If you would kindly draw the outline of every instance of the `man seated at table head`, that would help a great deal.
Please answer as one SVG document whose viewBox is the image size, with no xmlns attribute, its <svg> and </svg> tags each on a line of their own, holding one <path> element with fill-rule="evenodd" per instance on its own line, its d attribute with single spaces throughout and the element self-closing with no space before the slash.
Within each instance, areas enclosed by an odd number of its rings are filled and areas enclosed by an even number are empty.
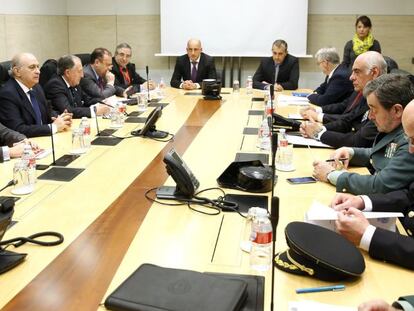
<svg viewBox="0 0 414 311">
<path fill-rule="evenodd" d="M 386 63 L 383 57 L 380 53 L 373 51 L 369 51 L 358 56 L 353 65 L 352 72 L 350 79 L 353 83 L 354 91 L 348 98 L 341 102 L 320 107 L 316 109 L 312 108 L 302 111 L 303 118 L 311 120 L 308 122 L 303 122 L 301 126 L 301 131 L 305 137 L 309 137 L 319 140 L 324 143 L 338 148 L 343 146 L 358 147 L 371 147 L 377 133 L 376 125 L 368 119 L 368 106 L 365 98 L 362 93 L 365 86 L 368 82 L 386 73 L 387 67 Z M 319 122 L 325 123 L 323 126 Z"/>
<path fill-rule="evenodd" d="M 71 55 L 64 55 L 58 61 L 58 75 L 48 81 L 44 88 L 46 96 L 51 102 L 53 109 L 61 113 L 65 111 L 65 110 L 72 113 L 74 118 L 88 117 L 95 116 L 95 108 L 96 110 L 96 114 L 101 115 L 109 113 L 110 109 L 107 105 L 100 104 L 92 105 L 97 102 L 97 99 L 93 99 L 84 92 L 79 84 L 81 79 L 83 76 L 83 69 L 81 61 L 77 56 Z"/>
<path fill-rule="evenodd" d="M 6 127 L 0 123 L 0 162 L 8 161 L 11 158 L 16 158 L 22 155 L 24 149 L 25 143 L 31 144 L 34 151 L 36 151 L 38 148 L 37 144 L 29 140 L 22 134 L 18 132 L 12 130 Z"/>
<path fill-rule="evenodd" d="M 392 305 L 389 304 L 383 300 L 379 299 L 371 300 L 363 303 L 358 306 L 358 311 L 399 311 L 401 310 L 406 311 L 410 311 L 414 310 L 414 295 L 408 295 L 410 296 L 405 296 L 399 297 L 397 301 L 393 302 Z"/>
<path fill-rule="evenodd" d="M 299 63 L 298 58 L 288 54 L 288 45 L 286 41 L 279 39 L 272 44 L 272 57 L 264 58 L 262 59 L 260 64 L 253 77 L 253 88 L 260 89 L 269 89 L 270 84 L 274 84 L 274 89 L 277 91 L 290 90 L 294 90 L 298 88 L 299 72 Z"/>
<path fill-rule="evenodd" d="M 141 88 L 153 90 L 156 86 L 154 82 L 150 80 L 147 85 L 146 80 L 139 75 L 136 71 L 135 64 L 130 62 L 132 55 L 132 49 L 130 45 L 126 43 L 122 43 L 116 46 L 115 55 L 112 59 L 112 64 L 113 64 L 111 72 L 115 75 L 115 86 L 119 88 L 124 90 L 128 90 L 128 93 L 133 93 L 140 92 Z"/>
<path fill-rule="evenodd" d="M 90 64 L 84 66 L 84 77 L 79 81 L 83 91 L 89 96 L 95 99 L 100 100 L 110 97 L 114 95 L 121 96 L 126 96 L 123 89 L 115 86 L 115 75 L 110 71 L 112 67 L 112 54 L 107 48 L 95 48 L 91 54 Z"/>
<path fill-rule="evenodd" d="M 203 53 L 201 41 L 198 39 L 190 39 L 187 43 L 187 54 L 177 57 L 173 74 L 170 83 L 171 87 L 180 88 L 187 90 L 200 89 L 203 79 L 216 79 L 217 77 L 214 59 L 210 56 L 204 53 Z"/>
<path fill-rule="evenodd" d="M 312 94 L 308 95 L 308 98 L 311 103 L 318 106 L 322 106 L 343 101 L 351 95 L 353 91 L 353 86 L 350 77 L 349 69 L 344 65 L 340 63 L 340 57 L 337 51 L 334 47 L 326 47 L 318 50 L 315 55 L 315 58 L 319 67 L 325 76 L 325 80 Z"/>
<path fill-rule="evenodd" d="M 45 136 L 50 134 L 52 128 L 52 132 L 59 132 L 70 128 L 72 121 L 72 114 L 65 112 L 59 115 L 51 111 L 39 82 L 39 63 L 34 55 L 29 53 L 20 53 L 13 57 L 11 67 L 12 78 L 8 80 L 0 90 L 0 121 L 7 127 L 23 134 L 27 137 Z"/>
<path fill-rule="evenodd" d="M 364 95 L 367 99 L 369 107 L 369 117 L 375 124 L 379 133 L 375 139 L 372 148 L 355 148 L 343 147 L 335 151 L 332 155 L 333 162 L 315 161 L 313 174 L 318 180 L 328 182 L 336 186 L 337 192 L 346 192 L 357 194 L 383 193 L 406 188 L 414 179 L 414 157 L 410 156 L 408 149 L 408 142 L 405 136 L 401 122 L 404 108 L 414 97 L 414 86 L 408 77 L 401 75 L 387 74 L 369 82 L 364 89 Z M 368 168 L 372 175 L 364 175 L 336 169 L 343 164 L 345 169 L 349 164 L 356 166 L 363 166 Z"/>
<path fill-rule="evenodd" d="M 409 188 L 395 191 L 384 194 L 372 194 L 356 196 L 349 194 L 338 193 L 334 198 L 331 205 L 335 210 L 339 211 L 338 218 L 336 225 L 339 232 L 356 245 L 369 252 L 371 257 L 391 262 L 414 270 L 414 180 L 412 180 Z M 404 236 L 397 233 L 372 226 L 364 216 L 361 211 L 370 212 L 399 212 L 403 213 L 405 217 L 399 219 L 409 236 Z M 403 112 L 402 123 L 406 136 L 409 142 L 408 150 L 414 159 L 414 99 L 406 107 Z"/>
</svg>

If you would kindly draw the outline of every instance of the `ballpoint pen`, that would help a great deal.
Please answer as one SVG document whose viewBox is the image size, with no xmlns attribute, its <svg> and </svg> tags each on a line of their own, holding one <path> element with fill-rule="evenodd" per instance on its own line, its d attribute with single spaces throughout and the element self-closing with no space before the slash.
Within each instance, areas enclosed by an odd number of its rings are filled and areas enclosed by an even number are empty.
<svg viewBox="0 0 414 311">
<path fill-rule="evenodd" d="M 329 291 L 340 291 L 345 290 L 345 285 L 334 285 L 332 286 L 326 286 L 310 288 L 304 288 L 296 289 L 296 293 L 300 294 L 303 293 L 311 293 Z"/>
<path fill-rule="evenodd" d="M 347 158 L 340 158 L 336 160 L 340 161 L 345 161 L 349 159 Z M 335 162 L 335 159 L 328 159 L 326 160 L 324 161 L 326 162 Z"/>
</svg>

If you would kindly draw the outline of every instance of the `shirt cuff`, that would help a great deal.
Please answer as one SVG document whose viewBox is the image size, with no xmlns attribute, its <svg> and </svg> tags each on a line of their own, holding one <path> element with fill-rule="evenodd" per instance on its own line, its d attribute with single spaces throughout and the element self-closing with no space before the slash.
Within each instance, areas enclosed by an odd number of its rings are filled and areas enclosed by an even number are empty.
<svg viewBox="0 0 414 311">
<path fill-rule="evenodd" d="M 58 132 L 57 127 L 56 125 L 52 123 L 53 124 L 49 124 L 50 128 L 51 127 L 53 135 L 54 134 L 56 134 Z"/>
<path fill-rule="evenodd" d="M 318 113 L 317 117 L 317 121 L 321 123 L 323 123 L 323 119 L 324 113 L 320 112 L 321 113 Z"/>
<path fill-rule="evenodd" d="M 327 178 L 331 184 L 336 185 L 337 181 L 337 180 L 341 174 L 342 174 L 346 171 L 341 171 L 333 170 L 335 171 L 331 171 L 327 176 Z"/>
<path fill-rule="evenodd" d="M 95 107 L 98 105 L 94 105 L 90 106 L 90 108 L 91 118 L 95 118 L 96 116 L 95 111 Z"/>
<path fill-rule="evenodd" d="M 200 89 L 201 87 L 199 83 L 195 83 L 196 87 L 196 89 Z"/>
<path fill-rule="evenodd" d="M 179 86 L 180 90 L 181 89 L 183 88 L 183 84 L 182 82 Z"/>
<path fill-rule="evenodd" d="M 370 212 L 372 211 L 372 202 L 368 196 L 366 195 L 360 195 L 360 196 L 362 199 L 364 203 L 364 207 L 363 211 Z"/>
<path fill-rule="evenodd" d="M 414 311 L 414 307 L 408 302 L 404 300 L 398 300 L 391 305 L 394 307 L 400 309 L 404 311 Z"/>
<path fill-rule="evenodd" d="M 322 113 L 323 112 L 322 107 L 318 107 L 320 106 L 316 107 L 315 106 L 315 111 L 319 113 Z"/>
<path fill-rule="evenodd" d="M 371 241 L 376 229 L 374 226 L 370 225 L 366 228 L 366 229 L 361 239 L 359 247 L 364 250 L 367 251 L 369 251 L 369 249 Z"/>
<path fill-rule="evenodd" d="M 349 160 L 351 160 L 355 153 L 355 152 L 353 148 L 345 147 L 346 148 L 347 148 L 349 155 Z"/>
<path fill-rule="evenodd" d="M 317 140 L 320 141 L 321 137 L 323 134 L 324 133 L 327 131 L 326 127 L 322 126 L 322 130 L 320 131 L 319 132 L 316 137 Z"/>
<path fill-rule="evenodd" d="M 8 146 L 4 146 L 2 147 L 3 161 L 9 161 L 10 159 L 10 155 L 9 148 Z"/>
</svg>

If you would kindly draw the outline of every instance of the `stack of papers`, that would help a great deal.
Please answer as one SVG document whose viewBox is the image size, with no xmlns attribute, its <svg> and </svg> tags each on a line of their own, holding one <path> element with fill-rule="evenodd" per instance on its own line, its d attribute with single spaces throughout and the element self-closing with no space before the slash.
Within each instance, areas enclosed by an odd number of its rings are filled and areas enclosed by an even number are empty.
<svg viewBox="0 0 414 311">
<path fill-rule="evenodd" d="M 295 302 L 289 302 L 288 309 L 290 311 L 357 311 L 357 308 L 341 306 L 326 304 L 320 303 L 313 301 L 299 301 Z"/>
<path fill-rule="evenodd" d="M 309 138 L 305 138 L 301 136 L 291 135 L 286 135 L 287 139 L 290 144 L 301 146 L 306 146 L 324 148 L 332 148 L 332 147 L 317 140 Z"/>
<path fill-rule="evenodd" d="M 280 104 L 284 104 L 298 106 L 307 106 L 310 104 L 308 99 L 306 97 L 290 96 L 282 94 L 281 94 L 277 96 L 277 102 Z"/>
</svg>

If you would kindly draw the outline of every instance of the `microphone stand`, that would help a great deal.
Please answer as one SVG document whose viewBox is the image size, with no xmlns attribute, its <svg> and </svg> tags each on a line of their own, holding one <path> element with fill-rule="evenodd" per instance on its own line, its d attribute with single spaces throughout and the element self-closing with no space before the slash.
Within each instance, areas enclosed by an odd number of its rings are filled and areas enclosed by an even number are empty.
<svg viewBox="0 0 414 311">
<path fill-rule="evenodd" d="M 100 136 L 100 132 L 98 122 L 97 107 L 95 106 L 93 106 L 94 111 L 95 115 L 95 119 L 97 131 L 97 135 L 95 136 Z"/>
<path fill-rule="evenodd" d="M 150 99 L 149 81 L 149 77 L 148 79 L 149 73 L 149 68 L 147 64 L 146 68 L 146 72 L 147 84 L 147 90 L 148 98 L 147 100 L 148 104 L 149 104 L 151 100 Z"/>
<path fill-rule="evenodd" d="M 271 159 L 272 180 L 271 203 L 271 207 L 270 218 L 272 225 L 272 230 L 273 236 L 272 243 L 272 247 L 271 282 L 271 295 L 270 310 L 273 311 L 274 309 L 274 296 L 275 270 L 275 262 L 274 264 L 275 250 L 276 236 L 277 228 L 279 217 L 279 198 L 274 196 L 275 178 L 276 172 L 275 161 L 276 151 L 277 153 L 278 138 L 273 126 L 273 114 L 274 108 L 273 104 L 274 92 L 274 86 L 273 83 L 270 87 L 270 92 L 271 114 L 270 120 L 271 138 Z"/>
<path fill-rule="evenodd" d="M 52 154 L 53 162 L 51 163 L 52 167 L 54 165 L 56 165 L 55 152 L 54 140 L 53 135 L 53 131 L 52 126 L 49 126 L 50 130 L 51 143 L 52 147 Z"/>
</svg>

